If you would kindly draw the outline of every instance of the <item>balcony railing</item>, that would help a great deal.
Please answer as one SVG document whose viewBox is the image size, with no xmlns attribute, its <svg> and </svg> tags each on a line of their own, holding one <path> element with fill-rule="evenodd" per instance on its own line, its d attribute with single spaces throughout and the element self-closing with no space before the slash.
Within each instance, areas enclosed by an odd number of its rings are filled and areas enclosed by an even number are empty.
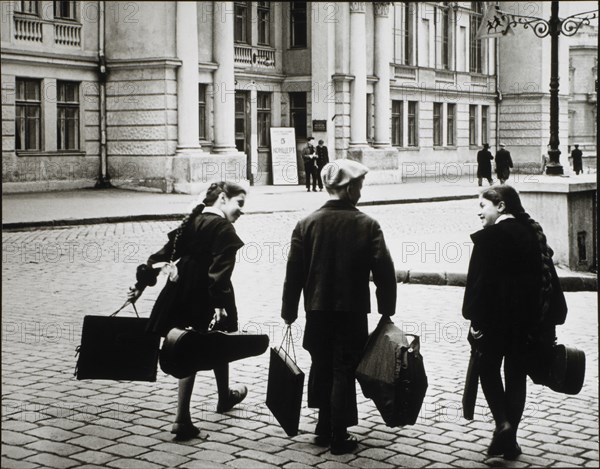
<svg viewBox="0 0 600 469">
<path fill-rule="evenodd" d="M 236 65 L 249 66 L 255 66 L 271 68 L 275 68 L 275 51 L 270 48 L 255 47 L 247 45 L 236 44 L 234 47 L 234 59 Z"/>
<path fill-rule="evenodd" d="M 14 35 L 15 39 L 19 40 L 37 42 L 42 42 L 43 38 L 42 33 L 42 22 L 37 18 L 23 17 L 14 15 Z"/>
<path fill-rule="evenodd" d="M 81 24 L 65 23 L 54 23 L 55 41 L 56 45 L 57 44 L 69 46 L 81 46 Z"/>
</svg>

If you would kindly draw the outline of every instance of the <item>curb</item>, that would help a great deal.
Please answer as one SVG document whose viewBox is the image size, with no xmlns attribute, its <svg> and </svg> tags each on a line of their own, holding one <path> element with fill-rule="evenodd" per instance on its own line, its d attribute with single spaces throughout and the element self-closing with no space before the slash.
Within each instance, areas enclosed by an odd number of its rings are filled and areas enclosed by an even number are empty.
<svg viewBox="0 0 600 469">
<path fill-rule="evenodd" d="M 425 203 L 436 202 L 471 199 L 478 198 L 478 194 L 467 194 L 465 195 L 458 195 L 440 196 L 420 198 L 396 199 L 370 201 L 358 202 L 356 206 L 388 205 L 397 204 Z"/>
<path fill-rule="evenodd" d="M 443 272 L 433 272 L 402 270 L 396 270 L 396 278 L 398 283 L 402 283 L 443 286 L 457 286 L 464 287 L 466 284 L 467 273 Z M 598 291 L 597 284 L 597 277 L 569 275 L 559 276 L 561 286 L 564 292 Z"/>
</svg>

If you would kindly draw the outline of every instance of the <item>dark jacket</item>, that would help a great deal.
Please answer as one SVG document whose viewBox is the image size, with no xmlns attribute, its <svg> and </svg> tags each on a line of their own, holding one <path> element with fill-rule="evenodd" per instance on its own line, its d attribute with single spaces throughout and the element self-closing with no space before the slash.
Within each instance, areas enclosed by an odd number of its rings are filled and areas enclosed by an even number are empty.
<svg viewBox="0 0 600 469">
<path fill-rule="evenodd" d="M 483 178 L 490 179 L 492 170 L 491 167 L 491 161 L 493 157 L 490 151 L 486 149 L 483 149 L 477 152 L 477 161 L 478 165 L 477 170 L 477 178 Z"/>
<path fill-rule="evenodd" d="M 314 146 L 307 143 L 307 144 L 302 151 L 302 158 L 305 166 L 307 166 L 311 168 L 315 166 L 316 164 L 316 158 L 314 157 L 315 153 L 315 148 Z"/>
<path fill-rule="evenodd" d="M 517 335 L 523 338 L 537 326 L 541 318 L 540 294 L 542 283 L 542 260 L 536 236 L 532 229 L 516 219 L 507 219 L 475 233 L 471 236 L 474 244 L 469 266 L 462 311 L 464 318 L 470 320 L 474 329 L 483 331 L 485 336 L 498 338 Z M 564 323 L 566 314 L 566 303 L 554 268 L 552 268 L 553 289 L 547 321 L 553 325 Z"/>
<path fill-rule="evenodd" d="M 324 146 L 317 146 L 316 148 L 316 152 L 318 157 L 317 160 L 317 164 L 318 168 L 323 168 L 328 162 L 329 164 L 328 148 L 327 147 L 323 145 Z"/>
<path fill-rule="evenodd" d="M 177 242 L 174 260 L 180 259 L 177 265 L 179 278 L 176 282 L 168 280 L 156 301 L 151 314 L 148 329 L 164 336 L 172 327 L 194 327 L 204 331 L 214 315 L 214 308 L 224 308 L 229 315 L 222 329 L 229 331 L 237 331 L 237 311 L 231 278 L 237 250 L 244 245 L 237 235 L 233 226 L 228 220 L 211 213 L 201 213 L 188 223 Z M 169 240 L 161 250 L 149 257 L 147 264 L 151 265 L 157 262 L 170 261 L 173 248 L 173 240 L 177 230 L 168 233 Z"/>
<path fill-rule="evenodd" d="M 346 201 L 330 200 L 322 207 L 299 222 L 293 231 L 283 292 L 282 317 L 286 320 L 295 320 L 298 315 L 298 305 L 301 292 L 304 291 L 304 303 L 305 311 L 335 311 L 366 314 L 370 312 L 369 276 L 372 271 L 375 286 L 379 313 L 392 316 L 395 310 L 397 288 L 394 265 L 384 239 L 379 223 Z"/>
<path fill-rule="evenodd" d="M 510 168 L 514 167 L 510 152 L 502 147 L 497 153 L 495 158 L 496 162 L 496 172 L 499 178 L 504 179 L 508 179 L 510 172 Z"/>
<path fill-rule="evenodd" d="M 572 160 L 573 164 L 573 170 L 576 171 L 582 171 L 582 151 L 579 149 L 573 149 L 571 153 Z"/>
</svg>

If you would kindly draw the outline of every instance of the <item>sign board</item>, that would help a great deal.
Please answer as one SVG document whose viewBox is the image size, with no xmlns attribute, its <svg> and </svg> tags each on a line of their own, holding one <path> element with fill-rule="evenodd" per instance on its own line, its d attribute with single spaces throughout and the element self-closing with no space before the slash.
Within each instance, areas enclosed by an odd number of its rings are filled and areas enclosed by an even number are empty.
<svg viewBox="0 0 600 469">
<path fill-rule="evenodd" d="M 327 130 L 327 121 L 325 120 L 313 120 L 312 123 L 312 128 L 313 132 L 326 132 Z"/>
<path fill-rule="evenodd" d="M 270 127 L 271 144 L 272 164 L 273 185 L 298 185 L 298 174 L 296 150 L 295 128 L 284 128 Z"/>
</svg>

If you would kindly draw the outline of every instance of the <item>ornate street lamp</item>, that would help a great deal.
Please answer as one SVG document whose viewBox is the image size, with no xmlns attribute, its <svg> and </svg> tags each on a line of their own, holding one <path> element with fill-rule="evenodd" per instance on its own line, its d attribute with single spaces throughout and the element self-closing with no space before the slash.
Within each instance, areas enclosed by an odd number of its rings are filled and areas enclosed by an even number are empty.
<svg viewBox="0 0 600 469">
<path fill-rule="evenodd" d="M 510 32 L 512 27 L 522 25 L 526 29 L 531 27 L 535 35 L 541 38 L 551 36 L 551 66 L 550 89 L 550 135 L 548 155 L 549 159 L 546 169 L 546 175 L 563 175 L 563 168 L 560 163 L 559 136 L 559 101 L 558 97 L 559 85 L 559 72 L 558 43 L 559 35 L 574 36 L 582 25 L 587 25 L 598 16 L 598 10 L 579 13 L 562 19 L 558 17 L 559 1 L 551 1 L 551 15 L 549 21 L 541 18 L 506 13 L 499 9 L 498 5 L 489 7 L 490 11 L 486 13 L 481 27 L 482 31 L 481 37 L 504 35 Z"/>
</svg>

